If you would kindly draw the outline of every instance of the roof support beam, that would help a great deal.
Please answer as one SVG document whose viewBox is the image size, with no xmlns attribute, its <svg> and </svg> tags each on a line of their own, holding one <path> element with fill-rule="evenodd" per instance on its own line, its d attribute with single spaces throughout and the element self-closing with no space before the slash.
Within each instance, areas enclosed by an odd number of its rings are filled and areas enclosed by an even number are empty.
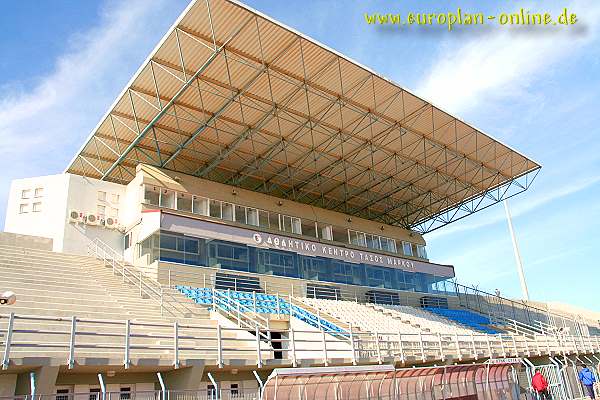
<svg viewBox="0 0 600 400">
<path fill-rule="evenodd" d="M 263 71 L 261 70 L 256 74 L 247 82 L 243 88 L 238 91 L 234 96 L 230 97 L 222 107 L 216 112 L 204 123 L 194 131 L 190 137 L 186 139 L 183 143 L 178 146 L 178 148 L 168 159 L 163 162 L 162 167 L 164 167 L 172 161 L 191 143 L 203 132 L 213 123 L 219 118 L 219 116 L 225 112 L 231 104 L 235 103 L 240 96 L 259 78 Z"/>
<path fill-rule="evenodd" d="M 345 104 L 354 108 L 360 112 L 370 114 L 375 118 L 389 125 L 401 122 L 394 120 L 381 111 L 367 109 L 364 105 L 353 99 L 344 93 L 338 93 L 332 90 L 324 88 L 313 82 L 313 77 L 309 78 L 293 74 L 273 64 L 271 68 L 276 71 L 293 79 L 304 83 L 313 90 L 325 93 L 336 98 Z M 409 129 L 414 133 L 422 137 L 422 139 L 437 147 L 447 147 L 444 143 L 438 141 L 415 129 Z M 476 154 L 477 150 L 469 154 L 463 153 L 450 149 L 447 149 L 459 157 L 464 157 L 470 161 L 476 163 L 480 163 L 470 155 Z M 261 61 L 257 58 L 244 53 L 236 49 L 228 49 L 229 52 L 236 54 L 241 57 L 257 62 Z M 190 35 L 200 38 L 199 39 L 208 41 L 210 37 L 183 27 L 179 28 Z M 426 103 L 423 108 L 418 109 L 422 112 L 431 111 L 433 116 L 434 106 Z M 484 167 L 492 173 L 502 173 L 494 168 L 484 164 Z M 410 119 L 411 116 L 406 116 L 404 120 Z M 503 175 L 508 179 L 510 176 Z M 440 126 L 434 129 L 439 130 Z M 336 55 L 336 59 L 341 57 Z"/>
<path fill-rule="evenodd" d="M 118 164 L 122 162 L 138 143 L 143 139 L 147 132 L 151 130 L 152 126 L 157 122 L 195 80 L 198 76 L 204 72 L 224 49 L 227 44 L 237 36 L 253 18 L 249 18 L 234 32 L 230 36 L 219 48 L 216 48 L 206 61 L 200 67 L 178 90 L 165 106 L 156 115 L 151 121 L 128 146 L 114 163 L 109 167 L 107 171 L 103 173 L 101 179 L 105 180 L 112 172 L 116 168 Z"/>
</svg>

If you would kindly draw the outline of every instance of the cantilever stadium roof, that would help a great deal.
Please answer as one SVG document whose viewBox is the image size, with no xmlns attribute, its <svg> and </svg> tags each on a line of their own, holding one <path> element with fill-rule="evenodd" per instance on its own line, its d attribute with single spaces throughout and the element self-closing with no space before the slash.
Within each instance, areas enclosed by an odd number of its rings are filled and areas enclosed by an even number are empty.
<svg viewBox="0 0 600 400">
<path fill-rule="evenodd" d="M 123 183 L 131 181 L 138 163 L 151 164 L 176 171 L 423 232 L 428 232 L 527 189 L 540 168 L 538 164 L 369 69 L 238 2 L 227 0 L 193 0 L 120 95 L 67 168 L 67 172 Z"/>
</svg>

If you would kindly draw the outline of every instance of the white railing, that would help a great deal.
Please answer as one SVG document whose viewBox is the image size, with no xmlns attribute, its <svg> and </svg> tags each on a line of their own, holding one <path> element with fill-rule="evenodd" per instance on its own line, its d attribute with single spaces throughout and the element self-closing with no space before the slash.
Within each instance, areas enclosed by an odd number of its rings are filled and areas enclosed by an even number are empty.
<svg viewBox="0 0 600 400">
<path fill-rule="evenodd" d="M 129 391 L 85 392 L 71 393 L 26 395 L 8 396 L 0 396 L 0 400 L 75 400 L 83 398 L 94 400 L 219 400 L 256 400 L 260 399 L 260 394 L 258 389 L 229 389 L 218 388 L 214 389 L 194 390 L 176 390 L 134 391 Z"/>
<path fill-rule="evenodd" d="M 252 309 L 232 297 L 230 291 L 220 291 L 212 288 L 211 293 L 211 298 L 214 309 L 236 323 L 240 327 L 248 329 L 255 330 L 257 335 L 259 335 L 265 339 L 269 340 L 270 324 L 269 319 L 262 316 L 256 312 L 256 308 Z"/>
<path fill-rule="evenodd" d="M 103 261 L 104 265 L 112 268 L 113 275 L 122 277 L 122 282 L 130 285 L 139 290 L 140 297 L 149 299 L 159 306 L 162 314 L 174 318 L 186 318 L 193 317 L 195 312 L 194 307 L 187 304 L 178 295 L 174 295 L 170 290 L 165 290 L 159 283 L 152 279 L 147 277 L 140 271 L 134 267 L 125 263 L 122 256 L 108 245 L 97 238 L 87 244 L 88 254 L 98 259 Z"/>
<path fill-rule="evenodd" d="M 372 303 L 377 300 L 385 301 L 389 300 L 381 296 L 377 299 L 367 298 L 366 292 L 380 289 L 352 285 L 347 285 L 274 276 L 262 275 L 260 281 L 260 287 L 263 292 L 284 297 L 291 296 L 297 296 L 316 297 L 325 299 L 351 301 L 362 303 Z M 192 272 L 173 271 L 169 270 L 166 286 L 185 285 L 208 288 L 217 286 L 217 280 L 221 287 L 228 285 L 233 290 L 240 288 L 248 292 L 248 285 L 257 285 L 257 274 L 207 267 L 198 267 Z M 501 305 L 487 303 L 487 299 L 477 294 L 467 294 L 474 297 L 480 296 L 483 303 L 480 311 L 475 307 L 464 307 L 489 317 L 492 322 L 509 323 L 509 330 L 516 329 L 515 333 L 522 334 L 536 334 L 556 335 L 565 333 L 556 328 L 533 319 L 529 323 L 511 317 L 512 313 L 494 312 L 495 307 Z M 415 301 L 415 292 L 394 291 L 389 289 L 381 289 L 390 293 L 390 298 L 401 304 L 414 305 Z M 514 301 L 507 300 L 496 296 L 491 296 L 518 306 L 532 308 Z M 569 334 L 579 336 L 581 332 L 570 330 Z M 224 275 L 217 279 L 217 273 Z M 449 293 L 449 299 L 456 297 Z M 567 321 L 567 317 L 561 317 L 563 321 Z M 588 331 L 583 337 L 590 336 Z M 226 275 L 235 275 L 229 279 Z M 537 312 L 543 311 L 535 308 Z M 314 293 L 316 287 L 318 293 Z"/>
<path fill-rule="evenodd" d="M 334 359 L 359 364 L 378 362 L 420 360 L 425 361 L 444 360 L 450 357 L 458 360 L 545 355 L 591 354 L 600 351 L 600 337 L 561 337 L 536 335 L 532 338 L 518 335 L 458 334 L 383 332 L 359 332 L 350 327 L 348 341 L 340 340 L 338 331 L 281 329 L 271 331 L 280 333 L 282 338 L 263 340 L 262 336 L 250 334 L 246 328 L 205 325 L 144 323 L 135 321 L 101 320 L 23 315 L 12 314 L 0 316 L 0 331 L 5 339 L 2 350 L 2 369 L 10 368 L 12 359 L 45 355 L 55 358 L 72 368 L 80 360 L 96 357 L 106 358 L 107 354 L 117 359 L 127 368 L 133 363 L 146 358 L 168 360 L 177 368 L 184 359 L 204 359 L 207 365 L 223 366 L 229 359 L 245 359 L 261 368 L 265 360 L 282 358 L 284 365 L 297 365 L 300 359 L 319 360 L 324 365 L 330 365 Z"/>
</svg>

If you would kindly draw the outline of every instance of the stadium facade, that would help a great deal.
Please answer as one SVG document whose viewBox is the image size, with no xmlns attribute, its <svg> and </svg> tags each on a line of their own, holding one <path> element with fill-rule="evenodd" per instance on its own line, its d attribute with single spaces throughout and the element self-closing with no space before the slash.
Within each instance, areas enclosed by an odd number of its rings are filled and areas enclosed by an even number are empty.
<svg viewBox="0 0 600 400">
<path fill-rule="evenodd" d="M 593 316 L 550 310 L 547 305 L 508 300 L 457 284 L 454 267 L 430 260 L 423 235 L 526 190 L 541 167 L 536 162 L 356 62 L 236 1 L 193 1 L 133 77 L 62 174 L 15 180 L 11 185 L 4 233 L 0 238 L 4 289 L 17 293 L 17 303 L 0 306 L 3 347 L 0 396 L 44 394 L 62 399 L 107 397 L 282 398 L 398 398 L 407 393 L 422 398 L 480 396 L 514 398 L 532 396 L 527 378 L 537 366 L 552 380 L 550 390 L 555 398 L 574 398 L 583 393 L 574 376 L 583 362 L 597 367 L 600 342 Z M 409 373 L 398 367 L 421 366 Z M 316 382 L 310 390 L 301 382 Z M 282 367 L 302 367 L 294 372 Z"/>
</svg>

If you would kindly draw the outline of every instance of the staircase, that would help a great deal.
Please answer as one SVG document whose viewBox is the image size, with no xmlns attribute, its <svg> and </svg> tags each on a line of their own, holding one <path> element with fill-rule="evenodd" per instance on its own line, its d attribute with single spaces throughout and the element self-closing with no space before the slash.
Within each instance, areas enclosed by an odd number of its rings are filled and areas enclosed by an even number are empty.
<svg viewBox="0 0 600 400">
<path fill-rule="evenodd" d="M 74 315 L 81 318 L 129 320 L 151 322 L 171 322 L 175 320 L 194 322 L 210 319 L 210 315 L 207 309 L 192 302 L 173 291 L 164 294 L 164 298 L 169 298 L 169 304 L 164 299 L 162 309 L 159 301 L 149 301 L 145 284 L 140 297 L 140 290 L 129 280 L 123 281 L 122 277 L 113 273 L 112 267 L 93 257 L 52 252 L 12 246 L 0 246 L 0 272 L 2 277 L 0 290 L 11 290 L 17 294 L 17 301 L 14 305 L 2 308 L 2 312 L 12 312 L 29 315 L 46 315 L 62 317 L 70 317 Z M 177 301 L 182 304 L 166 309 L 174 303 L 175 295 Z"/>
<path fill-rule="evenodd" d="M 16 304 L 0 306 L 0 349 L 5 352 L 5 343 L 12 335 L 12 344 L 9 363 L 23 364 L 37 357 L 49 356 L 63 363 L 70 359 L 69 364 L 103 363 L 110 364 L 135 364 L 149 358 L 167 366 L 173 363 L 174 327 L 176 321 L 179 331 L 179 359 L 201 359 L 210 364 L 217 362 L 217 340 L 221 339 L 230 350 L 223 356 L 223 360 L 255 357 L 254 343 L 248 333 L 243 331 L 223 330 L 219 339 L 217 335 L 218 320 L 211 319 L 210 310 L 204 305 L 200 305 L 173 289 L 162 288 L 156 283 L 162 296 L 163 305 L 152 290 L 153 285 L 146 276 L 136 274 L 132 266 L 124 266 L 129 273 L 123 274 L 114 269 L 112 261 L 89 256 L 59 253 L 0 244 L 0 291 L 13 291 L 17 297 Z M 69 354 L 69 342 L 75 330 L 77 335 L 73 353 Z M 269 349 L 265 347 L 263 357 L 269 358 Z M 12 323 L 14 333 L 8 335 Z"/>
</svg>

